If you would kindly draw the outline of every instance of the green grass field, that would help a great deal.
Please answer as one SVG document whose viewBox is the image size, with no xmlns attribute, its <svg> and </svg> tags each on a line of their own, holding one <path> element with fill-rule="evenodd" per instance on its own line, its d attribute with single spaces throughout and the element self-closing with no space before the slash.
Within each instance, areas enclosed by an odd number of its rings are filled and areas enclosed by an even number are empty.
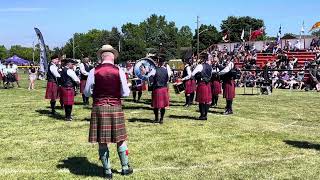
<svg viewBox="0 0 320 180">
<path fill-rule="evenodd" d="M 277 90 L 270 96 L 250 96 L 240 95 L 244 89 L 238 89 L 234 105 L 234 116 L 221 116 L 225 102 L 220 98 L 219 109 L 212 109 L 207 121 L 199 121 L 193 120 L 199 116 L 197 105 L 187 109 L 181 106 L 184 104 L 184 95 L 176 95 L 171 92 L 171 106 L 167 111 L 164 125 L 152 124 L 153 113 L 149 105 L 150 93 L 144 92 L 142 103 L 134 104 L 130 98 L 126 100 L 124 108 L 129 136 L 130 161 L 135 173 L 127 178 L 115 173 L 114 179 L 320 179 L 320 110 L 319 93 L 299 91 Z M 48 101 L 44 100 L 45 82 L 41 81 L 36 81 L 36 90 L 28 92 L 26 76 L 24 78 L 21 89 L 0 89 L 0 179 L 101 179 L 101 164 L 98 158 L 97 145 L 87 143 L 90 113 L 90 109 L 82 107 L 80 96 L 77 96 L 77 104 L 73 109 L 74 121 L 70 122 L 48 115 L 50 109 Z M 120 171 L 120 165 L 114 145 L 111 149 L 111 159 L 113 168 Z M 58 110 L 62 118 L 64 114 L 62 110 Z"/>
</svg>

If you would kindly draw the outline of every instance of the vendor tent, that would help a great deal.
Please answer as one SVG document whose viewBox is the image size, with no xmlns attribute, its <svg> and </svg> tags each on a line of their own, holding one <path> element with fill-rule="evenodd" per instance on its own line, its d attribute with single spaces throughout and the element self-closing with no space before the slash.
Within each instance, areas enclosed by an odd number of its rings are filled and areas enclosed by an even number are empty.
<svg viewBox="0 0 320 180">
<path fill-rule="evenodd" d="M 4 61 L 7 63 L 12 63 L 18 65 L 29 65 L 30 63 L 30 61 L 23 59 L 15 55 L 11 57 Z"/>
</svg>

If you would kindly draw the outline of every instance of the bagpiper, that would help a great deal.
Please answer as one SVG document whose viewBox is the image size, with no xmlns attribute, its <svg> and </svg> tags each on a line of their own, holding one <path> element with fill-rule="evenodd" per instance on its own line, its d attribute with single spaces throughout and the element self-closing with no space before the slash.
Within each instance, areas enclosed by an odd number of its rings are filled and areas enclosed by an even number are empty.
<svg viewBox="0 0 320 180">
<path fill-rule="evenodd" d="M 72 59 L 64 59 L 64 67 L 62 68 L 61 75 L 61 90 L 62 94 L 61 94 L 64 107 L 65 111 L 65 117 L 67 121 L 71 121 L 73 119 L 71 115 L 72 113 L 72 108 L 74 104 L 75 91 L 75 87 L 80 83 L 80 80 L 76 74 L 74 70 L 74 64 L 77 64 L 77 62 Z"/>
<path fill-rule="evenodd" d="M 58 88 L 58 81 L 60 78 L 61 77 L 58 71 L 59 58 L 57 55 L 53 55 L 51 58 L 51 62 L 49 64 L 47 75 L 47 85 L 46 90 L 45 99 L 50 99 L 50 103 L 51 111 L 52 114 L 55 114 L 56 99 L 60 98 L 59 97 Z"/>
<path fill-rule="evenodd" d="M 191 67 L 192 63 L 192 59 L 186 59 L 184 62 L 185 66 L 182 75 L 182 80 L 184 84 L 185 88 L 185 97 L 186 101 L 184 106 L 187 107 L 191 105 L 192 105 L 193 100 L 195 91 L 196 89 L 196 82 L 193 78 L 192 75 L 192 71 Z"/>
<path fill-rule="evenodd" d="M 226 61 L 226 65 L 224 69 L 222 69 L 219 73 L 220 76 L 224 76 L 222 77 L 223 85 L 223 96 L 226 100 L 226 105 L 224 115 L 228 115 L 233 114 L 233 110 L 232 106 L 233 100 L 235 97 L 235 81 L 234 83 L 235 76 L 235 72 L 231 71 L 234 69 L 234 64 L 229 57 Z"/>
<path fill-rule="evenodd" d="M 193 70 L 192 75 L 196 79 L 197 83 L 196 100 L 199 104 L 199 108 L 200 116 L 197 120 L 207 120 L 207 114 L 209 110 L 212 99 L 211 87 L 211 83 L 212 69 L 211 62 L 207 56 L 207 55 L 203 56 L 202 55 L 203 63 L 198 65 L 197 65 L 195 69 Z"/>
<path fill-rule="evenodd" d="M 83 104 L 85 105 L 89 105 L 89 97 L 86 97 L 83 92 L 83 91 L 85 87 L 88 75 L 90 71 L 93 67 L 91 65 L 89 57 L 85 57 L 84 59 L 83 57 L 82 63 L 79 64 L 80 72 L 80 80 L 81 78 L 80 85 L 80 93 L 82 93 Z"/>
<path fill-rule="evenodd" d="M 128 86 L 125 73 L 122 69 L 114 64 L 119 54 L 111 45 L 103 45 L 101 49 L 98 50 L 97 54 L 100 59 L 101 57 L 101 63 L 95 68 L 90 71 L 88 77 L 84 92 L 87 97 L 93 96 L 93 106 L 91 116 L 89 135 L 89 142 L 94 143 L 99 143 L 99 153 L 100 159 L 103 165 L 103 171 L 105 178 L 111 179 L 112 177 L 111 165 L 109 155 L 109 143 L 117 143 L 117 148 L 122 167 L 121 175 L 128 175 L 133 173 L 133 170 L 130 166 L 128 157 L 129 151 L 126 142 L 127 137 L 124 114 L 121 102 L 121 97 L 129 96 L 130 92 L 129 86 Z"/>
</svg>

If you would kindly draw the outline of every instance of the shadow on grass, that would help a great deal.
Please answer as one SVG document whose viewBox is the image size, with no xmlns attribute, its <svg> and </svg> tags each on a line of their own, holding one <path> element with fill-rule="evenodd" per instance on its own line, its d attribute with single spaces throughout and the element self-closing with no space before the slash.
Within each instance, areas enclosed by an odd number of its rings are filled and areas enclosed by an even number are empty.
<svg viewBox="0 0 320 180">
<path fill-rule="evenodd" d="M 260 96 L 260 94 L 255 93 L 253 94 L 238 94 L 236 95 L 245 96 Z"/>
<path fill-rule="evenodd" d="M 181 116 L 177 115 L 169 115 L 169 119 L 170 118 L 177 120 L 197 120 L 197 117 L 188 116 L 184 115 Z"/>
<path fill-rule="evenodd" d="M 144 118 L 131 118 L 127 120 L 130 122 L 137 122 L 150 123 L 154 123 L 154 121 L 150 119 Z"/>
<path fill-rule="evenodd" d="M 103 170 L 102 166 L 99 166 L 88 161 L 87 157 L 70 157 L 64 160 L 61 160 L 57 166 L 57 168 L 62 169 L 68 169 L 70 172 L 71 173 L 75 175 L 86 176 L 90 176 L 103 177 Z M 112 169 L 112 172 L 116 174 L 119 174 L 118 170 Z"/>
<path fill-rule="evenodd" d="M 225 112 L 220 112 L 212 110 L 209 110 L 208 113 L 215 114 L 219 114 L 221 115 Z"/>
<path fill-rule="evenodd" d="M 282 141 L 289 145 L 297 148 L 308 149 L 320 150 L 320 144 L 316 144 L 305 141 L 297 141 L 286 140 Z"/>
<path fill-rule="evenodd" d="M 56 112 L 54 115 L 52 115 L 50 110 L 39 109 L 34 111 L 38 113 L 41 115 L 45 115 L 49 117 L 50 117 L 60 120 L 64 120 L 65 118 L 65 116 L 61 115 L 62 114 Z"/>
</svg>

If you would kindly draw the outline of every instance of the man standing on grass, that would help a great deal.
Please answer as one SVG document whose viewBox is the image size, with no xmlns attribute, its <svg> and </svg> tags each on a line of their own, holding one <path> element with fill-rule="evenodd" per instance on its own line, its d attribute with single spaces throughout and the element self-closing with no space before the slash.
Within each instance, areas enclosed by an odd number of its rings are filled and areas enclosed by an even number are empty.
<svg viewBox="0 0 320 180">
<path fill-rule="evenodd" d="M 56 99 L 60 98 L 59 97 L 58 88 L 58 79 L 61 77 L 58 71 L 58 68 L 59 60 L 58 56 L 55 55 L 51 57 L 51 62 L 50 62 L 47 74 L 47 85 L 46 90 L 45 99 L 50 99 L 51 113 L 54 114 L 55 114 L 56 110 L 55 112 Z"/>
<path fill-rule="evenodd" d="M 74 71 L 74 64 L 78 63 L 77 62 L 71 59 L 67 59 L 63 60 L 65 62 L 65 66 L 62 68 L 61 77 L 61 92 L 60 96 L 62 96 L 63 103 L 65 111 L 65 117 L 67 121 L 71 121 L 72 119 L 71 112 L 72 114 L 72 107 L 74 103 L 75 90 L 76 84 L 77 86 L 80 82 L 80 79 L 79 79 Z"/>
<path fill-rule="evenodd" d="M 98 57 L 101 58 L 101 64 L 90 71 L 88 77 L 84 92 L 87 97 L 93 96 L 93 106 L 91 116 L 89 135 L 89 142 L 94 143 L 99 142 L 99 155 L 103 165 L 103 171 L 105 178 L 111 179 L 112 175 L 109 154 L 109 149 L 108 145 L 111 143 L 117 143 L 117 148 L 122 167 L 121 175 L 128 175 L 133 173 L 133 169 L 129 166 L 128 157 L 128 148 L 126 144 L 127 135 L 125 125 L 125 120 L 120 97 L 129 96 L 130 92 L 124 71 L 113 63 L 120 53 L 110 45 L 103 45 L 101 49 L 97 52 Z"/>
<path fill-rule="evenodd" d="M 90 61 L 89 57 L 86 57 L 84 58 L 82 64 L 81 62 L 79 66 L 80 70 L 80 76 L 81 80 L 80 85 L 80 93 L 82 93 L 83 104 L 85 105 L 89 105 L 89 97 L 86 97 L 83 92 L 84 89 L 86 84 L 87 78 L 89 73 L 92 68 L 91 64 L 90 66 Z"/>
</svg>

